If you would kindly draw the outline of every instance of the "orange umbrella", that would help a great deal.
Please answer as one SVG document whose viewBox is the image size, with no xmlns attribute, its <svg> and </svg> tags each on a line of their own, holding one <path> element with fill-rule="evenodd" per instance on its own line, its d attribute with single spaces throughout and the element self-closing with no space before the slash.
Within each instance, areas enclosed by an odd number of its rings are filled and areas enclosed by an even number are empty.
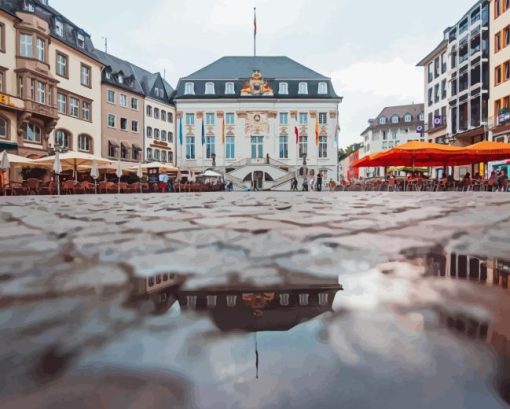
<svg viewBox="0 0 510 409">
<path fill-rule="evenodd" d="M 359 167 L 376 167 L 399 166 L 415 167 L 430 166 L 448 166 L 470 163 L 471 159 L 467 155 L 462 148 L 446 145 L 414 141 L 403 144 L 384 152 L 372 156 L 364 163 Z"/>
<path fill-rule="evenodd" d="M 510 144 L 508 143 L 497 142 L 483 141 L 470 146 L 465 148 L 466 153 L 476 159 L 476 162 L 482 163 L 501 160 L 510 159 Z"/>
</svg>

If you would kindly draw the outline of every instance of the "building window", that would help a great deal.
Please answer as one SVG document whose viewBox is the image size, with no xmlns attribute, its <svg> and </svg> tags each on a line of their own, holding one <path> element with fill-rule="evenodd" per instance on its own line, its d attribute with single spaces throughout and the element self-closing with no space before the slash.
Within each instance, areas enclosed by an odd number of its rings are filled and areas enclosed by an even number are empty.
<svg viewBox="0 0 510 409">
<path fill-rule="evenodd" d="M 132 145 L 131 147 L 131 151 L 132 155 L 131 156 L 132 160 L 138 160 L 138 153 L 139 149 L 136 145 Z"/>
<path fill-rule="evenodd" d="M 33 56 L 33 39 L 32 35 L 22 34 L 20 36 L 20 55 L 23 57 L 32 58 Z"/>
<path fill-rule="evenodd" d="M 121 118 L 120 121 L 120 129 L 123 130 L 127 130 L 128 126 L 128 122 L 127 118 Z"/>
<path fill-rule="evenodd" d="M 319 113 L 319 124 L 324 125 L 328 124 L 327 123 L 327 113 Z"/>
<path fill-rule="evenodd" d="M 91 152 L 92 144 L 92 138 L 88 135 L 82 134 L 78 136 L 78 150 L 85 152 Z"/>
<path fill-rule="evenodd" d="M 308 93 L 308 84 L 305 82 L 300 82 L 299 85 L 299 89 L 298 93 L 301 95 L 307 95 Z"/>
<path fill-rule="evenodd" d="M 91 110 L 91 105 L 90 103 L 86 101 L 82 101 L 82 119 L 86 121 L 90 121 L 91 119 L 91 114 L 90 116 Z"/>
<path fill-rule="evenodd" d="M 185 85 L 185 95 L 193 95 L 195 94 L 194 87 L 194 83 L 190 82 L 187 82 Z"/>
<path fill-rule="evenodd" d="M 386 117 L 382 116 L 384 117 L 380 117 L 379 122 L 380 125 L 386 125 L 387 121 Z"/>
<path fill-rule="evenodd" d="M 424 121 L 424 114 L 423 112 L 419 114 L 419 121 L 422 122 Z"/>
<path fill-rule="evenodd" d="M 46 102 L 46 86 L 44 83 L 37 81 L 36 98 L 36 102 L 38 102 L 40 104 L 45 104 Z"/>
<path fill-rule="evenodd" d="M 123 143 L 121 143 L 121 150 L 120 148 L 121 155 L 121 159 L 127 159 L 128 157 L 128 150 L 127 146 Z"/>
<path fill-rule="evenodd" d="M 301 158 L 305 158 L 303 157 L 307 156 L 308 146 L 308 137 L 305 135 L 301 136 L 299 136 L 299 157 Z"/>
<path fill-rule="evenodd" d="M 213 113 L 206 113 L 206 125 L 214 125 L 215 123 L 215 114 Z"/>
<path fill-rule="evenodd" d="M 108 156 L 112 158 L 115 158 L 116 156 L 116 147 L 113 143 L 109 142 L 108 143 Z"/>
<path fill-rule="evenodd" d="M 328 156 L 328 140 L 327 136 L 320 136 L 319 139 L 319 158 L 327 158 Z"/>
<path fill-rule="evenodd" d="M 160 130 L 157 128 L 155 128 L 154 131 L 154 139 L 159 140 L 160 138 Z"/>
<path fill-rule="evenodd" d="M 148 117 L 152 117 L 152 115 L 153 109 L 152 111 L 152 106 L 148 105 L 146 107 L 146 113 Z"/>
<path fill-rule="evenodd" d="M 168 141 L 169 143 L 173 143 L 173 132 L 169 131 L 167 134 Z"/>
<path fill-rule="evenodd" d="M 134 98 L 131 98 L 131 108 L 135 110 L 138 110 L 138 99 Z"/>
<path fill-rule="evenodd" d="M 55 146 L 57 147 L 69 149 L 70 147 L 70 136 L 68 132 L 63 130 L 56 130 L 55 133 Z"/>
<path fill-rule="evenodd" d="M 5 35 L 5 26 L 4 24 L 0 22 L 0 52 L 4 53 L 6 52 Z"/>
<path fill-rule="evenodd" d="M 280 82 L 279 85 L 279 94 L 282 95 L 288 95 L 288 83 L 284 82 Z"/>
<path fill-rule="evenodd" d="M 70 98 L 69 96 L 69 108 L 70 106 L 69 114 L 74 117 L 78 118 L 79 116 L 79 100 L 76 98 L 71 96 Z"/>
<path fill-rule="evenodd" d="M 68 76 L 67 65 L 68 67 L 68 61 L 67 56 L 63 55 L 64 54 L 57 53 L 56 60 L 56 72 L 59 76 L 67 78 Z"/>
<path fill-rule="evenodd" d="M 161 113 L 161 119 L 162 121 L 166 121 L 167 116 L 166 111 L 162 110 Z"/>
<path fill-rule="evenodd" d="M 165 130 L 161 130 L 161 139 L 162 141 L 166 141 L 167 139 L 167 134 Z"/>
<path fill-rule="evenodd" d="M 213 136 L 207 136 L 206 139 L 206 157 L 207 159 L 211 159 L 215 153 L 215 137 Z"/>
<path fill-rule="evenodd" d="M 55 32 L 58 36 L 63 37 L 64 33 L 64 27 L 63 22 L 59 20 L 55 20 Z"/>
<path fill-rule="evenodd" d="M 235 94 L 235 90 L 234 83 L 232 82 L 227 82 L 225 85 L 225 93 L 226 95 L 230 95 Z"/>
<path fill-rule="evenodd" d="M 186 159 L 191 160 L 191 159 L 195 159 L 195 137 L 193 136 L 187 136 L 186 139 Z"/>
<path fill-rule="evenodd" d="M 285 294 L 281 294 L 279 295 L 280 305 L 283 306 L 289 306 L 290 302 L 290 294 L 286 293 Z"/>
<path fill-rule="evenodd" d="M 36 43 L 37 55 L 37 59 L 42 62 L 45 62 L 45 41 L 39 38 L 37 38 Z"/>
<path fill-rule="evenodd" d="M 412 116 L 410 114 L 406 114 L 404 117 L 404 122 L 408 123 L 412 122 Z"/>
<path fill-rule="evenodd" d="M 6 76 L 5 71 L 4 71 L 0 69 L 0 92 L 6 92 L 6 88 L 5 83 Z"/>
<path fill-rule="evenodd" d="M 279 114 L 279 119 L 280 125 L 288 125 L 288 113 L 283 113 L 283 112 Z"/>
<path fill-rule="evenodd" d="M 328 88 L 327 83 L 323 82 L 320 82 L 318 86 L 318 94 L 322 95 L 326 95 L 328 92 Z"/>
<path fill-rule="evenodd" d="M 397 115 L 393 115 L 391 118 L 392 125 L 393 124 L 398 124 L 400 120 L 399 116 Z"/>
<path fill-rule="evenodd" d="M 36 125 L 32 123 L 25 123 L 23 127 L 23 137 L 24 141 L 32 143 L 41 143 L 41 128 Z"/>
<path fill-rule="evenodd" d="M 151 148 L 147 148 L 147 160 L 152 160 L 152 150 Z"/>
<path fill-rule="evenodd" d="M 77 44 L 79 48 L 85 48 L 85 38 L 83 34 L 79 33 L 77 36 Z"/>
<path fill-rule="evenodd" d="M 113 128 L 115 128 L 115 122 L 116 118 L 115 115 L 109 113 L 107 123 L 108 123 L 108 127 Z"/>
<path fill-rule="evenodd" d="M 117 80 L 119 84 L 123 84 L 124 83 L 124 79 L 123 75 L 119 73 L 117 77 Z"/>
<path fill-rule="evenodd" d="M 107 80 L 111 80 L 111 74 L 110 70 L 106 70 L 105 72 L 105 76 Z"/>
<path fill-rule="evenodd" d="M 225 121 L 226 125 L 234 125 L 235 121 L 235 117 L 234 113 L 226 113 L 225 116 Z"/>
<path fill-rule="evenodd" d="M 235 157 L 235 137 L 233 136 L 227 136 L 226 139 L 226 159 L 234 159 Z"/>
<path fill-rule="evenodd" d="M 8 134 L 7 135 L 8 130 L 8 126 L 7 120 L 2 117 L 0 117 L 0 138 L 7 138 Z"/>
<path fill-rule="evenodd" d="M 193 126 L 195 123 L 195 115 L 192 113 L 187 113 L 186 116 L 186 125 L 191 126 Z"/>
<path fill-rule="evenodd" d="M 63 114 L 67 114 L 67 99 L 66 95 L 60 92 L 58 92 L 57 95 L 57 108 L 59 113 Z"/>
<path fill-rule="evenodd" d="M 133 120 L 132 123 L 132 132 L 138 133 L 138 121 Z"/>
<path fill-rule="evenodd" d="M 91 69 L 89 66 L 82 64 L 81 65 L 81 85 L 91 88 Z"/>
<path fill-rule="evenodd" d="M 172 151 L 168 151 L 168 162 L 173 162 L 173 153 Z"/>
<path fill-rule="evenodd" d="M 161 151 L 161 160 L 163 163 L 167 162 L 167 155 L 166 151 Z"/>
<path fill-rule="evenodd" d="M 169 112 L 168 113 L 167 118 L 167 122 L 172 123 L 173 123 L 173 113 Z"/>
<path fill-rule="evenodd" d="M 205 85 L 205 94 L 208 95 L 214 95 L 215 93 L 215 88 L 214 83 L 210 82 L 207 82 Z"/>
<path fill-rule="evenodd" d="M 123 94 L 120 95 L 119 103 L 121 107 L 127 107 L 127 96 Z"/>
<path fill-rule="evenodd" d="M 151 127 L 147 127 L 146 132 L 147 139 L 148 138 L 152 138 L 152 129 Z"/>
<path fill-rule="evenodd" d="M 288 136 L 283 136 L 282 134 L 279 138 L 279 158 L 282 159 L 287 159 L 288 157 Z"/>
<path fill-rule="evenodd" d="M 308 124 L 308 113 L 299 113 L 299 124 L 304 125 Z"/>
<path fill-rule="evenodd" d="M 115 92 L 111 90 L 108 90 L 107 93 L 107 99 L 108 103 L 115 104 Z"/>
<path fill-rule="evenodd" d="M 160 119 L 160 112 L 158 108 L 154 108 L 154 118 L 156 119 Z"/>
</svg>

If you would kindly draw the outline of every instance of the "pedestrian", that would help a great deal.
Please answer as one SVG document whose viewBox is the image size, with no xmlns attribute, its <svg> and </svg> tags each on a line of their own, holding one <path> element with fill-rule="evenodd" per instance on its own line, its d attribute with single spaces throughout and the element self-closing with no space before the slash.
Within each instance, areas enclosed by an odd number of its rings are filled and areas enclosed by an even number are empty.
<svg viewBox="0 0 510 409">
<path fill-rule="evenodd" d="M 490 191 L 493 192 L 495 187 L 497 187 L 498 181 L 498 176 L 496 171 L 494 169 L 491 173 L 491 174 L 488 181 L 488 186 Z"/>
<path fill-rule="evenodd" d="M 231 180 L 229 183 L 228 181 L 227 187 L 227 191 L 229 192 L 233 192 L 233 183 Z"/>
<path fill-rule="evenodd" d="M 303 180 L 303 184 L 302 191 L 308 191 L 309 189 L 307 178 L 305 177 Z"/>
<path fill-rule="evenodd" d="M 291 191 L 298 191 L 298 182 L 296 177 L 295 176 L 292 180 L 291 185 Z"/>
<path fill-rule="evenodd" d="M 335 191 L 336 187 L 336 182 L 332 179 L 330 179 L 329 185 L 329 189 L 331 192 Z"/>
<path fill-rule="evenodd" d="M 312 177 L 311 175 L 309 183 L 309 187 L 310 191 L 314 191 L 314 186 L 315 188 L 314 184 L 315 180 L 313 175 Z"/>
<path fill-rule="evenodd" d="M 169 193 L 170 192 L 175 192 L 175 188 L 173 184 L 173 182 L 171 178 L 169 178 L 168 181 L 167 185 Z"/>
<path fill-rule="evenodd" d="M 317 191 L 322 192 L 323 175 L 320 171 L 317 176 L 317 181 L 316 185 L 317 187 Z"/>
<path fill-rule="evenodd" d="M 159 190 L 161 190 L 163 192 L 167 191 L 168 187 L 168 181 L 169 179 L 168 174 L 163 172 L 159 176 Z"/>
<path fill-rule="evenodd" d="M 498 178 L 498 183 L 499 191 L 502 192 L 506 192 L 508 189 L 508 177 L 505 170 L 502 170 Z"/>
</svg>

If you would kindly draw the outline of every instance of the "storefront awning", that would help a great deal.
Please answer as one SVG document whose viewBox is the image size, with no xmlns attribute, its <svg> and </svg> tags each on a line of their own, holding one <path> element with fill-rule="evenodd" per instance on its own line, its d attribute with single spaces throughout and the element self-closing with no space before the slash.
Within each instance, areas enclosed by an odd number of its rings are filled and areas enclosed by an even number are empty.
<svg viewBox="0 0 510 409">
<path fill-rule="evenodd" d="M 108 141 L 110 145 L 117 148 L 118 146 L 119 148 L 119 144 L 118 141 L 112 140 L 110 140 Z"/>
</svg>

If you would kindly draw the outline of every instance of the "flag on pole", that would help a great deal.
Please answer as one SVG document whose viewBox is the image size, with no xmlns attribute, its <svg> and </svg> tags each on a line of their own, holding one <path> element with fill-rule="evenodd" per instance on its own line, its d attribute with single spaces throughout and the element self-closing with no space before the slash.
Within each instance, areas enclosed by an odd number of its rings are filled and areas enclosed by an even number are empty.
<svg viewBox="0 0 510 409">
<path fill-rule="evenodd" d="M 182 120 L 182 116 L 180 117 L 179 130 L 179 141 L 182 147 L 183 143 L 183 131 Z"/>
<path fill-rule="evenodd" d="M 317 117 L 316 122 L 315 132 L 316 136 L 316 145 L 319 145 L 319 121 Z"/>
<path fill-rule="evenodd" d="M 297 126 L 296 125 L 294 132 L 295 130 L 296 144 L 300 143 L 299 142 L 299 131 Z"/>
<path fill-rule="evenodd" d="M 204 145 L 206 141 L 205 136 L 205 129 L 204 120 L 202 117 L 202 130 L 201 128 L 202 145 Z"/>
<path fill-rule="evenodd" d="M 225 144 L 225 120 L 223 117 L 222 128 L 222 144 Z"/>
</svg>

